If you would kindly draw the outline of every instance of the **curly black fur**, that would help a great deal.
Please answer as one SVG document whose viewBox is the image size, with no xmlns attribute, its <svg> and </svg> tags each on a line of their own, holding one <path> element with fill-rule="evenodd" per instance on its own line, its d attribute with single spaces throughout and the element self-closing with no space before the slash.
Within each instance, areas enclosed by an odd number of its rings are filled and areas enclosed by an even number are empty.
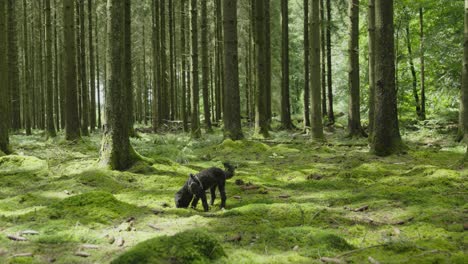
<svg viewBox="0 0 468 264">
<path fill-rule="evenodd" d="M 224 163 L 225 170 L 215 167 L 203 170 L 196 175 L 190 174 L 189 178 L 184 185 L 175 195 L 175 203 L 177 208 L 187 208 L 191 202 L 192 208 L 196 208 L 199 199 L 201 199 L 205 211 L 208 211 L 208 205 L 205 191 L 210 189 L 211 195 L 211 205 L 213 205 L 216 197 L 215 191 L 218 186 L 221 198 L 221 203 L 220 207 L 224 209 L 226 202 L 225 183 L 227 179 L 229 179 L 233 177 L 236 168 L 228 163 Z"/>
</svg>

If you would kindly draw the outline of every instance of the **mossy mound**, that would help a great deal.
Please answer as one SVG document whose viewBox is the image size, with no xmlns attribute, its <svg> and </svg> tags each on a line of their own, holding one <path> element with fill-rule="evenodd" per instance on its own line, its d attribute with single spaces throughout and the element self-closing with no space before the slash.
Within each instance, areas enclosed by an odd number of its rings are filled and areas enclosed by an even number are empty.
<svg viewBox="0 0 468 264">
<path fill-rule="evenodd" d="M 151 239 L 140 243 L 110 263 L 115 264 L 125 264 L 140 263 L 155 264 L 182 263 L 186 264 L 207 263 L 220 258 L 226 256 L 225 252 L 220 244 L 215 238 L 204 231 L 196 230 L 189 230 L 177 234 L 173 236 L 164 236 Z"/>
<path fill-rule="evenodd" d="M 10 155 L 6 156 L 0 157 L 0 176 L 5 175 L 47 175 L 48 171 L 48 165 L 46 161 L 39 159 L 35 157 L 25 156 Z"/>
<path fill-rule="evenodd" d="M 108 170 L 95 169 L 91 169 L 83 172 L 77 175 L 73 176 L 80 183 L 86 186 L 100 189 L 101 190 L 113 193 L 123 189 L 127 187 L 129 182 L 133 181 L 131 176 L 121 173 L 115 172 Z"/>
<path fill-rule="evenodd" d="M 302 249 L 300 253 L 309 257 L 318 257 L 317 252 L 339 252 L 354 249 L 345 239 L 330 231 L 322 230 L 315 228 L 304 226 L 299 227 L 289 227 L 273 230 L 267 233 L 265 240 L 267 241 L 274 242 L 281 250 L 289 250 L 296 246 Z"/>
<path fill-rule="evenodd" d="M 91 192 L 78 195 L 67 198 L 59 202 L 52 204 L 47 210 L 48 217 L 51 219 L 70 219 L 79 220 L 83 223 L 97 222 L 105 224 L 117 219 L 124 218 L 137 213 L 141 212 L 141 209 L 135 206 L 119 201 L 110 193 L 98 191 L 100 192 Z"/>
</svg>

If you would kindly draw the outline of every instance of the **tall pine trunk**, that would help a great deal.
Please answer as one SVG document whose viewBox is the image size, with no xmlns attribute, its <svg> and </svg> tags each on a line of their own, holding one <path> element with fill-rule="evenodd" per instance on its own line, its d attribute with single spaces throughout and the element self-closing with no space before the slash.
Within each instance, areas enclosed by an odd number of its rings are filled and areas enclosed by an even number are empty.
<svg viewBox="0 0 468 264">
<path fill-rule="evenodd" d="M 371 141 L 373 136 L 374 125 L 375 109 L 375 52 L 375 0 L 369 0 L 368 7 L 368 45 L 369 55 L 368 53 L 369 59 L 369 69 L 368 73 L 369 77 L 369 110 L 368 114 L 369 122 L 369 126 L 368 130 L 369 136 L 369 141 Z"/>
<path fill-rule="evenodd" d="M 424 23 L 424 11 L 422 7 L 419 9 L 420 31 L 420 61 L 421 67 L 420 71 L 421 78 L 420 83 L 421 81 L 421 105 L 420 120 L 425 120 L 426 118 L 426 107 L 425 80 L 425 50 Z"/>
<path fill-rule="evenodd" d="M 89 61 L 90 83 L 90 105 L 89 109 L 90 117 L 90 127 L 91 131 L 94 131 L 96 127 L 96 79 L 94 50 L 93 33 L 93 5 L 91 0 L 88 0 L 88 35 L 89 57 Z"/>
<path fill-rule="evenodd" d="M 319 0 L 312 0 L 311 11 L 310 31 L 311 49 L 311 57 L 310 61 L 311 67 L 310 77 L 311 81 L 310 87 L 311 91 L 311 131 L 312 139 L 319 141 L 324 140 L 321 107 L 321 84 L 320 79 L 321 75 L 320 52 L 321 54 L 320 43 L 320 25 Z"/>
<path fill-rule="evenodd" d="M 181 106 L 182 110 L 181 111 L 183 124 L 183 128 L 184 132 L 189 132 L 188 125 L 187 100 L 187 91 L 189 87 L 188 83 L 187 76 L 189 70 L 187 66 L 188 66 L 187 60 L 188 60 L 187 50 L 188 50 L 186 39 L 186 35 L 187 27 L 186 29 L 187 10 L 188 6 L 187 5 L 187 0 L 182 0 L 180 5 L 181 19 L 180 35 L 181 39 L 180 41 L 181 45 L 181 50 L 182 72 L 181 70 L 182 76 L 182 87 Z"/>
<path fill-rule="evenodd" d="M 10 100 L 10 104 L 9 110 L 11 118 L 11 128 L 13 131 L 17 131 L 21 129 L 20 94 L 19 69 L 18 56 L 17 23 L 16 0 L 7 0 L 7 16 L 6 16 L 8 23 L 8 45 L 7 43 L 8 51 L 8 74 L 9 92 L 1 96 L 9 96 Z M 5 58 L 7 57 L 3 57 L 2 60 Z"/>
<path fill-rule="evenodd" d="M 243 137 L 241 126 L 240 105 L 239 77 L 238 54 L 237 16 L 237 0 L 233 0 L 229 1 L 223 1 L 224 21 L 224 57 L 225 65 L 224 72 L 230 74 L 225 74 L 225 82 L 224 94 L 225 98 L 224 103 L 224 137 L 234 140 L 242 139 Z"/>
<path fill-rule="evenodd" d="M 45 8 L 46 30 L 45 34 L 46 48 L 45 64 L 46 64 L 46 117 L 46 132 L 49 137 L 56 137 L 56 132 L 54 123 L 53 108 L 53 74 L 52 51 L 52 34 L 51 11 L 51 5 L 50 0 L 45 0 Z"/>
<path fill-rule="evenodd" d="M 359 0 L 349 0 L 349 20 L 350 18 L 349 33 L 350 37 L 348 45 L 349 62 L 348 69 L 349 100 L 348 125 L 348 132 L 350 137 L 361 136 L 366 136 L 361 126 L 360 117 L 360 77 L 359 54 Z"/>
<path fill-rule="evenodd" d="M 29 43 L 27 15 L 28 11 L 27 10 L 27 5 L 26 0 L 23 0 L 23 30 L 24 48 L 23 52 L 24 60 L 24 81 L 23 102 L 24 100 L 23 112 L 26 135 L 32 135 L 31 122 L 31 104 L 32 106 L 31 97 L 32 84 L 31 75 L 31 69 L 29 51 Z"/>
<path fill-rule="evenodd" d="M 334 124 L 335 120 L 334 112 L 333 99 L 332 65 L 331 41 L 331 22 L 332 18 L 331 13 L 331 0 L 325 0 L 327 1 L 326 6 L 327 4 L 327 21 L 326 34 L 327 56 L 327 82 L 328 110 L 328 120 L 330 124 Z"/>
<path fill-rule="evenodd" d="M 413 95 L 415 102 L 414 102 L 416 113 L 419 119 L 421 116 L 421 109 L 418 91 L 417 84 L 417 76 L 415 66 L 413 60 L 413 56 L 411 40 L 410 33 L 409 21 L 408 19 L 405 30 L 406 32 L 406 40 L 408 55 L 408 62 L 411 73 L 412 79 L 412 89 Z"/>
<path fill-rule="evenodd" d="M 71 141 L 80 138 L 80 126 L 78 114 L 77 89 L 78 89 L 76 75 L 77 70 L 76 65 L 76 53 L 75 30 L 75 17 L 74 0 L 64 0 L 63 7 L 63 13 L 64 25 L 63 29 L 64 37 L 64 46 L 63 48 L 64 52 L 63 56 L 64 60 L 64 83 L 66 99 L 65 103 L 66 109 L 66 139 Z"/>
<path fill-rule="evenodd" d="M 281 118 L 282 128 L 288 130 L 293 128 L 291 117 L 289 83 L 289 28 L 288 0 L 281 0 L 281 6 L 282 28 L 282 43 L 281 48 L 282 54 L 282 58 L 281 62 L 282 66 L 282 71 L 281 94 Z"/>
<path fill-rule="evenodd" d="M 10 117 L 8 114 L 8 96 L 0 96 L 0 155 L 10 153 L 9 142 L 9 137 L 8 133 L 9 129 L 9 123 Z M 0 58 L 7 58 L 7 42 L 6 5 L 6 1 L 0 1 Z M 0 62 L 0 94 L 4 95 L 8 95 L 8 79 L 7 68 L 8 70 L 7 60 L 3 59 Z"/>
<path fill-rule="evenodd" d="M 464 39 L 463 62 L 462 79 L 461 96 L 460 109 L 459 122 L 459 126 L 458 139 L 466 141 L 468 129 L 468 0 L 465 0 L 465 5 L 464 28 Z"/>
<path fill-rule="evenodd" d="M 209 71 L 208 48 L 209 50 L 208 43 L 208 29 L 207 4 L 207 0 L 202 0 L 201 3 L 202 7 L 201 14 L 201 22 L 202 20 L 201 28 L 202 32 L 201 37 L 201 44 L 202 78 L 202 90 L 203 100 L 204 116 L 204 120 L 207 132 L 211 132 L 212 130 L 211 123 L 211 119 L 209 97 Z"/>
<path fill-rule="evenodd" d="M 309 47 L 310 43 L 309 38 L 309 0 L 304 0 L 303 4 L 304 12 L 304 51 L 304 127 L 310 127 L 310 88 L 309 90 L 310 82 L 310 51 Z"/>
<path fill-rule="evenodd" d="M 191 102 L 192 106 L 191 117 L 191 131 L 192 137 L 197 138 L 201 137 L 200 121 L 199 114 L 199 73 L 198 64 L 199 66 L 198 57 L 198 23 L 197 0 L 191 0 L 191 28 L 192 32 L 191 36 L 192 48 L 192 85 Z"/>
<path fill-rule="evenodd" d="M 327 116 L 327 96 L 326 89 L 327 91 L 326 76 L 326 63 L 327 55 L 326 51 L 325 22 L 326 21 L 325 16 L 325 7 L 324 0 L 320 0 L 320 12 L 321 26 L 320 30 L 321 38 L 321 76 L 322 98 L 322 114 L 324 117 Z"/>
<path fill-rule="evenodd" d="M 371 149 L 377 156 L 387 156 L 401 151 L 403 147 L 399 130 L 397 110 L 397 102 L 395 84 L 395 63 L 394 40 L 393 11 L 393 0 L 376 0 L 375 4 L 376 24 L 376 45 L 375 49 L 376 53 L 376 67 L 375 72 L 376 82 L 374 133 L 371 145 Z"/>
</svg>

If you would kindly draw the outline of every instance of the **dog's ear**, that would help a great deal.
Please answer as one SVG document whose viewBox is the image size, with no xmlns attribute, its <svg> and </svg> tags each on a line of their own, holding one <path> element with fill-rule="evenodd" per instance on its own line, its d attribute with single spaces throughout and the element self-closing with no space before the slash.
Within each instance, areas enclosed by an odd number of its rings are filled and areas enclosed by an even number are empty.
<svg viewBox="0 0 468 264">
<path fill-rule="evenodd" d="M 191 173 L 190 172 L 189 176 L 191 179 L 195 181 L 195 176 Z"/>
</svg>

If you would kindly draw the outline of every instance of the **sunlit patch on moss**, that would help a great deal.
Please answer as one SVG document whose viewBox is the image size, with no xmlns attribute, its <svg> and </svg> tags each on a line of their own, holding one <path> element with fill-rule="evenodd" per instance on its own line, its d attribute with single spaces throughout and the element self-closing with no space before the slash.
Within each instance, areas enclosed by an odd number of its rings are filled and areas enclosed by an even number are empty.
<svg viewBox="0 0 468 264">
<path fill-rule="evenodd" d="M 0 157 L 0 176 L 5 175 L 15 175 L 19 176 L 36 175 L 46 175 L 48 172 L 48 166 L 46 161 L 39 159 L 35 157 L 23 156 L 10 155 L 8 156 Z"/>
</svg>

